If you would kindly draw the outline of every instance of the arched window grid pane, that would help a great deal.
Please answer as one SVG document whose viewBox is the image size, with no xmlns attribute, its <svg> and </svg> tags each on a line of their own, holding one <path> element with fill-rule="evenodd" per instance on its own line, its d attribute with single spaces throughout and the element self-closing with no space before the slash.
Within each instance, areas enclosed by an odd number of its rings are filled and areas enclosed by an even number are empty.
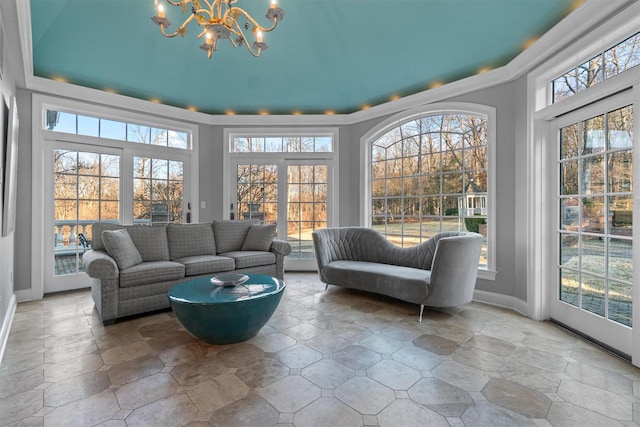
<svg viewBox="0 0 640 427">
<path fill-rule="evenodd" d="M 486 236 L 487 204 L 487 170 L 488 164 L 487 139 L 487 117 L 471 114 L 435 114 L 412 119 L 400 124 L 374 140 L 370 145 L 370 226 L 381 232 L 391 241 L 401 246 L 407 247 L 419 244 L 438 232 L 455 230 L 480 232 Z M 480 264 L 486 266 L 486 258 Z"/>
</svg>

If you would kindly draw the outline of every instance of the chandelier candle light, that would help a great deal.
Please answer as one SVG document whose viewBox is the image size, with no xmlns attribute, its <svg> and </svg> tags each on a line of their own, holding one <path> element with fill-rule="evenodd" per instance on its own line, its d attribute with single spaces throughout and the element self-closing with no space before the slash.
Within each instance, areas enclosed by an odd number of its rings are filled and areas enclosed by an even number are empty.
<svg viewBox="0 0 640 427">
<path fill-rule="evenodd" d="M 166 37 L 184 36 L 187 31 L 186 26 L 194 19 L 202 29 L 197 38 L 205 38 L 200 48 L 206 51 L 209 59 L 217 49 L 218 39 L 228 39 L 234 47 L 245 45 L 250 53 L 257 58 L 262 52 L 268 48 L 267 44 L 263 41 L 264 33 L 274 30 L 279 22 L 284 18 L 284 10 L 277 6 L 276 0 L 271 0 L 270 7 L 265 16 L 273 24 L 269 27 L 263 27 L 243 9 L 234 5 L 239 0 L 183 0 L 179 1 L 171 0 L 165 0 L 171 6 L 181 6 L 183 14 L 189 12 L 189 17 L 172 33 L 168 33 L 164 30 L 168 28 L 173 24 L 166 16 L 164 5 L 155 0 L 157 15 L 150 18 L 154 23 L 159 25 L 161 33 Z M 250 46 L 245 35 L 250 30 L 256 39 Z M 242 20 L 246 21 L 242 25 L 238 22 Z"/>
</svg>

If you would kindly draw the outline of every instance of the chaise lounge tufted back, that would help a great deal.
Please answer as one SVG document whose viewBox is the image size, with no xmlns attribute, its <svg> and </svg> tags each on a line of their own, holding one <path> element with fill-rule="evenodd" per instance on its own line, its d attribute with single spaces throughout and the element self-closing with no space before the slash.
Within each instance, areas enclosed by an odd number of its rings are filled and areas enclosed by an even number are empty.
<svg viewBox="0 0 640 427">
<path fill-rule="evenodd" d="M 409 248 L 403 248 L 395 245 L 378 232 L 372 229 L 364 227 L 341 227 L 316 230 L 313 234 L 314 246 L 319 269 L 333 261 L 342 260 L 373 262 L 417 268 L 425 270 L 431 270 L 432 264 L 438 241 L 442 238 L 465 235 L 470 233 L 454 231 L 438 233 L 423 243 Z"/>
</svg>

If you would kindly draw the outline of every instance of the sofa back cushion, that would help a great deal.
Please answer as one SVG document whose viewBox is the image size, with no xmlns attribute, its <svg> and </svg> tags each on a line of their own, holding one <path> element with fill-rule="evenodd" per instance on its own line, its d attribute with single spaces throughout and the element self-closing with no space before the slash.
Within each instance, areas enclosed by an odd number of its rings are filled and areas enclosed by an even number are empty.
<svg viewBox="0 0 640 427">
<path fill-rule="evenodd" d="M 92 225 L 92 239 L 91 248 L 95 250 L 106 251 L 106 248 L 103 242 L 102 237 L 102 232 L 106 230 L 113 230 L 124 229 L 124 225 L 116 224 L 99 222 Z"/>
<path fill-rule="evenodd" d="M 242 246 L 240 250 L 247 251 L 269 251 L 276 232 L 276 224 L 260 225 L 254 224 L 249 228 Z"/>
<path fill-rule="evenodd" d="M 124 225 L 109 223 L 95 223 L 92 227 L 92 234 L 93 238 L 92 245 L 92 249 L 106 251 L 102 237 L 103 230 L 111 230 L 126 229 L 139 252 L 144 262 L 159 261 L 166 261 L 170 260 L 169 246 L 167 236 L 167 225 L 144 226 L 132 225 Z"/>
<path fill-rule="evenodd" d="M 316 230 L 312 233 L 317 263 L 320 270 L 331 262 L 338 260 L 373 262 L 430 270 L 432 265 L 438 241 L 442 238 L 460 236 L 470 234 L 466 232 L 452 231 L 440 232 L 418 245 L 406 248 L 395 245 L 383 235 L 377 231 L 366 227 L 337 227 Z"/>
<path fill-rule="evenodd" d="M 167 233 L 169 244 L 170 255 L 172 260 L 197 255 L 216 255 L 216 241 L 214 237 L 213 229 L 211 223 L 203 223 L 201 224 L 169 224 L 167 227 Z"/>
<path fill-rule="evenodd" d="M 222 253 L 241 250 L 249 229 L 256 221 L 217 220 L 212 222 L 216 241 L 216 248 L 218 253 Z"/>
<path fill-rule="evenodd" d="M 119 229 L 117 230 L 106 230 L 102 232 L 102 240 L 108 253 L 116 262 L 120 270 L 123 270 L 136 265 L 142 263 L 142 258 L 140 254 L 126 229 Z"/>
<path fill-rule="evenodd" d="M 167 225 L 153 226 L 125 226 L 142 257 L 144 262 L 159 261 L 169 261 L 169 246 L 167 236 Z"/>
</svg>

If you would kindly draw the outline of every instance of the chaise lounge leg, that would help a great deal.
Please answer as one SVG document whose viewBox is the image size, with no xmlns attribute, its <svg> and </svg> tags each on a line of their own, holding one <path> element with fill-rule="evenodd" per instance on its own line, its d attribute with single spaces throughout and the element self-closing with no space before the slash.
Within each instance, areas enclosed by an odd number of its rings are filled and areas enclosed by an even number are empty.
<svg viewBox="0 0 640 427">
<path fill-rule="evenodd" d="M 328 291 L 327 290 L 329 286 L 328 282 L 325 287 L 324 291 Z"/>
<path fill-rule="evenodd" d="M 422 323 L 423 312 L 424 310 L 424 305 L 422 305 L 420 306 L 419 323 Z"/>
</svg>

